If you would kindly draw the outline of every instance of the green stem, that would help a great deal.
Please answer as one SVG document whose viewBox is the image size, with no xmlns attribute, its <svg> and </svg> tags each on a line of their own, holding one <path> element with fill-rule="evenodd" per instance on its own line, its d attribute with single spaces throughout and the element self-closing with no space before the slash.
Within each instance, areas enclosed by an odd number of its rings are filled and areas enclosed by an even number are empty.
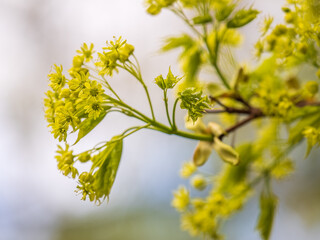
<svg viewBox="0 0 320 240">
<path fill-rule="evenodd" d="M 214 67 L 218 75 L 225 86 L 226 88 L 230 90 L 231 88 L 229 84 L 224 76 L 221 71 L 217 63 L 216 64 L 215 62 Z"/>
<path fill-rule="evenodd" d="M 181 7 L 177 8 L 179 9 L 173 8 L 170 9 L 170 10 L 185 22 L 197 35 L 202 36 L 201 34 L 189 20 L 183 11 Z"/>
<path fill-rule="evenodd" d="M 218 34 L 218 30 L 214 30 L 216 31 L 216 34 L 215 53 L 213 53 L 209 46 L 208 41 L 208 39 L 206 33 L 203 37 L 203 42 L 204 40 L 205 44 L 210 56 L 210 59 L 211 63 L 215 69 L 220 79 L 226 88 L 230 90 L 231 88 L 229 84 L 221 71 L 219 66 L 218 65 L 219 44 Z"/>
<path fill-rule="evenodd" d="M 172 128 L 173 128 L 173 127 L 170 117 L 168 107 L 168 102 L 167 93 L 167 89 L 165 89 L 164 91 L 163 89 L 164 95 L 164 99 L 166 111 L 167 118 L 169 123 Z"/>
<path fill-rule="evenodd" d="M 138 73 L 133 69 L 129 67 L 124 66 L 117 64 L 117 66 L 125 70 L 136 78 L 142 85 L 144 89 L 147 96 L 148 101 L 150 108 L 152 116 L 152 119 L 155 120 L 155 117 L 153 108 L 150 96 L 148 89 L 143 80 L 140 72 Z"/>
<path fill-rule="evenodd" d="M 216 38 L 216 45 L 215 54 L 213 54 L 209 47 L 207 39 L 207 35 L 206 33 L 203 35 L 197 30 L 184 13 L 182 9 L 179 9 L 171 8 L 171 11 L 174 13 L 186 23 L 194 32 L 204 40 L 206 46 L 209 53 L 211 62 L 217 73 L 222 82 L 226 88 L 230 90 L 231 88 L 229 84 L 221 71 L 217 63 L 219 50 L 219 46 L 218 35 Z M 217 30 L 216 29 L 216 34 L 218 34 Z"/>
<path fill-rule="evenodd" d="M 153 122 L 151 122 L 151 123 L 154 128 L 150 128 L 152 129 L 164 132 L 165 133 L 171 135 L 175 135 L 191 139 L 195 140 L 206 141 L 212 142 L 213 140 L 213 139 L 212 135 L 196 134 L 179 130 L 175 130 L 159 122 L 155 121 Z"/>
<path fill-rule="evenodd" d="M 106 79 L 105 78 L 103 75 L 102 77 L 109 90 L 116 96 L 119 101 L 123 101 L 121 99 L 113 89 Z"/>
<path fill-rule="evenodd" d="M 152 116 L 152 119 L 155 120 L 155 117 L 153 108 L 151 100 L 149 93 L 149 92 L 146 85 L 142 82 L 144 88 L 147 96 L 151 112 Z"/>
<path fill-rule="evenodd" d="M 163 132 L 164 133 L 171 135 L 175 135 L 195 140 L 206 141 L 212 142 L 214 140 L 213 139 L 212 135 L 196 134 L 178 130 L 171 127 L 172 126 L 169 127 L 153 119 L 151 119 L 139 111 L 133 108 L 125 103 L 121 101 L 119 101 L 111 97 L 109 97 L 112 101 L 134 113 L 138 115 L 140 120 L 148 124 L 150 124 L 148 128 Z M 154 128 L 150 128 L 151 125 Z"/>
<path fill-rule="evenodd" d="M 175 131 L 177 129 L 176 124 L 175 118 L 176 108 L 177 104 L 179 100 L 179 98 L 177 98 L 174 103 L 172 115 L 172 123 L 173 123 L 172 127 Z"/>
<path fill-rule="evenodd" d="M 150 123 L 143 126 L 140 126 L 132 127 L 126 130 L 121 134 L 121 138 L 119 139 L 123 139 L 128 136 L 142 129 L 147 128 L 152 124 Z M 132 132 L 129 132 L 128 134 L 124 134 L 129 131 L 130 131 Z M 130 130 L 134 129 L 133 131 Z"/>
</svg>

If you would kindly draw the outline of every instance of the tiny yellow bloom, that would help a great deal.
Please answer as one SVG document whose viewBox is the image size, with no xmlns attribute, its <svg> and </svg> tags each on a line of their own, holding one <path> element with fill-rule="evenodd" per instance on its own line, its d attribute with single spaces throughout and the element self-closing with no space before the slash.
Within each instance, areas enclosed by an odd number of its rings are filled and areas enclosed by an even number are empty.
<svg viewBox="0 0 320 240">
<path fill-rule="evenodd" d="M 185 162 L 183 165 L 181 170 L 180 171 L 180 176 L 183 178 L 187 178 L 191 176 L 197 169 L 197 168 L 194 164 L 193 162 Z"/>
<path fill-rule="evenodd" d="M 184 186 L 180 186 L 177 191 L 174 192 L 174 197 L 172 201 L 172 206 L 178 210 L 179 211 L 185 211 L 188 206 L 190 202 L 190 199 L 189 192 Z"/>
</svg>

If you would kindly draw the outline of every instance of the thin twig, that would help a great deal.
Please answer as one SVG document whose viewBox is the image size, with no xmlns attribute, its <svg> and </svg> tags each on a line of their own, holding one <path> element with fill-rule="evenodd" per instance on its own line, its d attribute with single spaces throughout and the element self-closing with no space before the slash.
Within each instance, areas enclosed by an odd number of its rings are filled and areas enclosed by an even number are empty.
<svg viewBox="0 0 320 240">
<path fill-rule="evenodd" d="M 230 127 L 225 130 L 226 134 L 222 134 L 219 138 L 221 139 L 226 135 L 236 130 L 246 124 L 252 121 L 253 120 L 261 117 L 264 116 L 262 112 L 258 112 L 254 113 L 249 116 L 241 121 L 240 121 L 234 125 Z"/>
</svg>

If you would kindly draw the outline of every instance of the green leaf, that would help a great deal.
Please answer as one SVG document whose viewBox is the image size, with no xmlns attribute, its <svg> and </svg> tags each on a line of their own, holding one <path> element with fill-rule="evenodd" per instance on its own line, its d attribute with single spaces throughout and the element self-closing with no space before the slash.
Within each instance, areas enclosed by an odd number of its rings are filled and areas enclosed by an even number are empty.
<svg viewBox="0 0 320 240">
<path fill-rule="evenodd" d="M 229 4 L 231 5 L 226 5 L 221 8 L 222 9 L 217 9 L 215 16 L 215 18 L 219 21 L 223 21 L 228 18 L 233 11 L 236 5 L 234 4 Z"/>
<path fill-rule="evenodd" d="M 210 15 L 207 15 L 203 16 L 198 16 L 193 18 L 192 20 L 195 25 L 199 25 L 208 23 L 212 22 L 212 17 Z"/>
<path fill-rule="evenodd" d="M 173 75 L 172 70 L 171 72 L 171 67 L 169 67 L 169 70 L 167 76 L 165 80 L 165 84 L 167 89 L 171 89 L 175 87 L 175 85 L 182 79 L 178 77 Z"/>
<path fill-rule="evenodd" d="M 224 143 L 217 137 L 214 138 L 213 147 L 218 154 L 221 158 L 224 161 L 233 165 L 235 165 L 239 164 L 239 155 L 231 146 Z"/>
<path fill-rule="evenodd" d="M 116 177 L 117 172 L 121 157 L 122 151 L 123 143 L 122 139 L 118 139 L 118 136 L 111 138 L 111 143 L 108 144 L 106 148 L 101 154 L 98 159 L 96 159 L 100 166 L 94 175 L 95 179 L 93 185 L 98 199 L 99 198 L 104 197 L 109 197 L 110 192 Z"/>
<path fill-rule="evenodd" d="M 275 212 L 277 204 L 277 199 L 275 195 L 262 193 L 260 197 L 260 215 L 259 215 L 257 224 L 256 228 L 260 233 L 261 236 L 263 240 L 267 240 L 269 239 L 272 228 Z"/>
<path fill-rule="evenodd" d="M 199 43 L 192 39 L 189 35 L 185 34 L 182 35 L 178 37 L 174 37 L 168 38 L 165 40 L 165 44 L 162 48 L 162 51 L 169 51 L 178 48 L 182 47 L 183 49 L 179 57 L 182 67 L 182 68 L 185 73 L 185 78 L 186 82 L 190 83 L 194 83 L 195 81 L 196 76 L 200 69 L 201 63 L 201 56 L 203 52 L 203 51 L 199 45 Z"/>
<path fill-rule="evenodd" d="M 260 12 L 254 9 L 242 9 L 235 13 L 235 14 L 231 20 L 229 22 L 228 20 L 227 27 L 230 28 L 238 28 L 246 25 L 255 19 L 259 13 Z"/>
<path fill-rule="evenodd" d="M 196 81 L 196 77 L 200 69 L 201 63 L 201 59 L 202 51 L 197 47 L 199 46 L 194 46 L 194 47 L 184 53 L 183 57 L 181 58 L 182 66 L 183 69 L 186 74 L 186 81 L 190 83 L 194 83 Z"/>
<path fill-rule="evenodd" d="M 104 112 L 101 112 L 98 118 L 94 119 L 92 118 L 88 118 L 84 120 L 84 121 L 80 123 L 79 128 L 78 136 L 76 142 L 72 145 L 74 145 L 77 143 L 85 136 L 90 132 L 103 120 L 107 113 L 107 111 L 102 111 Z"/>
<path fill-rule="evenodd" d="M 181 47 L 188 49 L 194 45 L 194 41 L 189 35 L 185 34 L 182 35 L 178 37 L 172 37 L 168 38 L 165 40 L 165 44 L 163 45 L 161 50 L 165 52 L 168 51 Z"/>
</svg>

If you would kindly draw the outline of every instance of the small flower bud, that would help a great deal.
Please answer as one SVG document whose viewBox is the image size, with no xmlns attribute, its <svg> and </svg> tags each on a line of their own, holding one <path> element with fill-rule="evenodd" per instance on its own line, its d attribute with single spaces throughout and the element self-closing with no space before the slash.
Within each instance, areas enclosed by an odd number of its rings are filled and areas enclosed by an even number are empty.
<svg viewBox="0 0 320 240">
<path fill-rule="evenodd" d="M 87 172 L 83 172 L 79 177 L 79 179 L 81 182 L 88 183 L 92 183 L 94 181 L 94 177 L 92 176 L 93 175 Z"/>
<path fill-rule="evenodd" d="M 281 24 L 277 25 L 273 31 L 273 34 L 277 35 L 275 36 L 280 36 L 286 34 L 287 32 L 287 27 L 285 25 Z"/>
<path fill-rule="evenodd" d="M 69 98 L 70 94 L 70 89 L 68 88 L 64 88 L 66 89 L 62 89 L 62 91 L 60 93 L 59 98 Z"/>
<path fill-rule="evenodd" d="M 291 12 L 289 12 L 285 14 L 285 18 L 284 16 L 286 22 L 289 23 L 293 23 L 295 19 L 295 17 L 293 13 Z"/>
<path fill-rule="evenodd" d="M 73 159 L 74 157 L 71 152 L 66 153 L 63 157 L 64 163 L 69 165 L 73 163 L 74 162 Z"/>
<path fill-rule="evenodd" d="M 81 68 L 82 64 L 83 66 L 84 57 L 82 56 L 75 56 L 73 59 L 73 67 L 77 68 Z"/>
<path fill-rule="evenodd" d="M 83 163 L 84 163 L 90 160 L 91 157 L 89 153 L 88 152 L 84 152 L 82 153 L 78 156 L 78 160 Z"/>
<path fill-rule="evenodd" d="M 307 54 L 308 50 L 308 45 L 305 43 L 299 43 L 298 46 L 298 51 L 302 54 Z"/>
<path fill-rule="evenodd" d="M 119 50 L 119 59 L 122 63 L 123 62 L 127 61 L 129 57 L 134 51 L 134 46 L 130 44 L 126 44 L 121 48 Z"/>
<path fill-rule="evenodd" d="M 195 189 L 200 190 L 204 190 L 206 188 L 207 184 L 207 182 L 205 178 L 201 175 L 198 175 L 194 176 L 191 180 L 191 184 Z"/>
</svg>

